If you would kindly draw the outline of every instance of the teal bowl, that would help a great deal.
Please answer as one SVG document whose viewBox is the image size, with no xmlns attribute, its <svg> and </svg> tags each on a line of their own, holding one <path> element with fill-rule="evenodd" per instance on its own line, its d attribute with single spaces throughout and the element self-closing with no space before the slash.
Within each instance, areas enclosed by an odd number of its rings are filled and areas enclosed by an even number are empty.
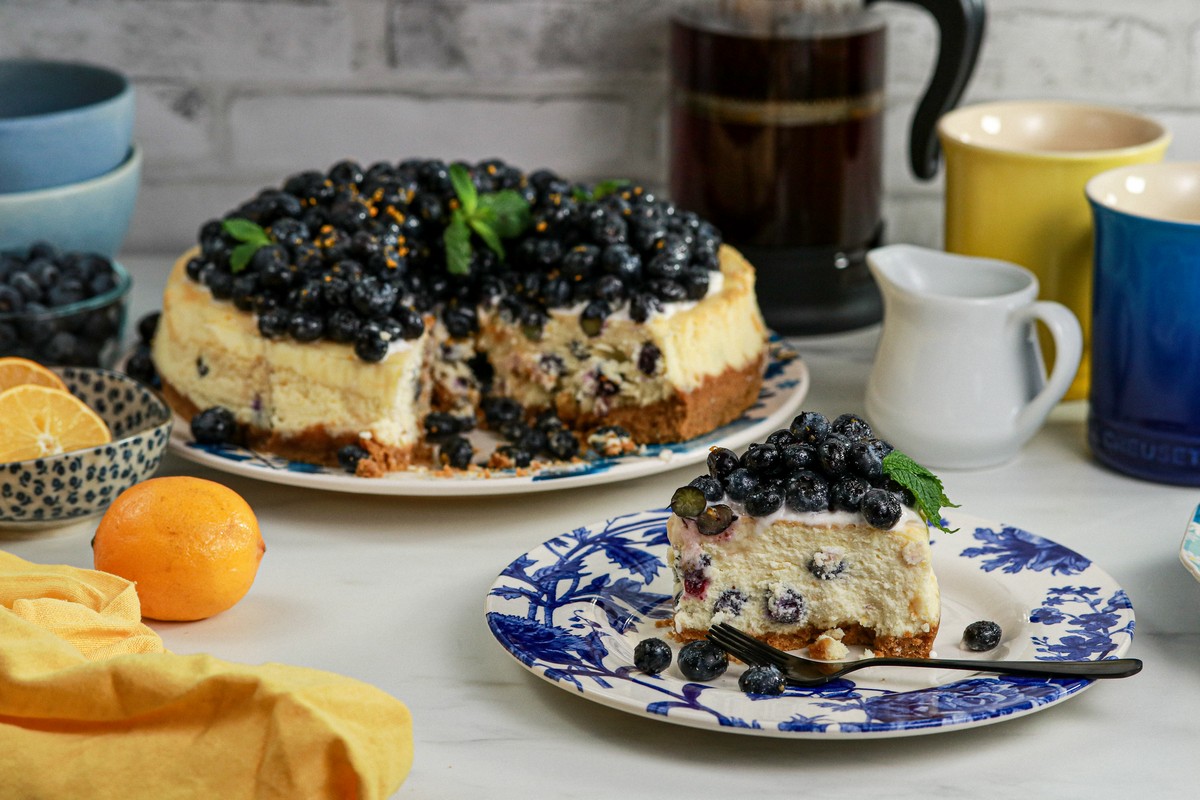
<svg viewBox="0 0 1200 800">
<path fill-rule="evenodd" d="M 35 191 L 0 194 L 0 250 L 22 250 L 40 241 L 50 242 L 61 250 L 91 252 L 113 257 L 120 248 L 131 222 L 140 183 L 142 160 L 140 149 L 136 145 L 129 149 L 125 160 L 113 170 L 97 178 L 78 183 Z"/>
<path fill-rule="evenodd" d="M 131 146 L 134 117 L 134 89 L 125 75 L 103 67 L 80 63 L 18 59 L 0 59 L 0 193 L 26 192 L 88 181 L 111 172 L 126 159 Z"/>
</svg>

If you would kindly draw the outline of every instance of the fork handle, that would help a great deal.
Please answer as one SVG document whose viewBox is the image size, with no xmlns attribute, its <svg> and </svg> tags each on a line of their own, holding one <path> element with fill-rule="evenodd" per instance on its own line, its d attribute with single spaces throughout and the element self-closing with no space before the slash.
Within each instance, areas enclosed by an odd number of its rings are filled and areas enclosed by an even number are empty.
<svg viewBox="0 0 1200 800">
<path fill-rule="evenodd" d="M 1061 677 L 1079 677 L 1092 679 L 1123 678 L 1136 674 L 1141 671 L 1143 665 L 1141 660 L 1134 658 L 1125 658 L 1091 661 L 990 661 L 946 659 L 919 659 L 880 657 L 868 660 L 871 666 L 916 666 L 932 668 L 960 669 L 973 671 L 1032 676 Z"/>
</svg>

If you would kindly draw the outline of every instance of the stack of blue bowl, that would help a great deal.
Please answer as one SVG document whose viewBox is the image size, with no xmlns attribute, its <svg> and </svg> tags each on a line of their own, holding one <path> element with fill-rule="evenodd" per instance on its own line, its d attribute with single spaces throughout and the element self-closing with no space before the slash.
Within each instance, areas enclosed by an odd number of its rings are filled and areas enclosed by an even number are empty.
<svg viewBox="0 0 1200 800">
<path fill-rule="evenodd" d="M 110 69 L 82 63 L 0 59 L 0 356 L 19 355 L 45 363 L 84 366 L 110 366 L 114 361 L 124 327 L 130 280 L 120 265 L 110 261 L 121 247 L 132 218 L 140 181 L 141 155 L 133 140 L 134 90 L 127 77 Z"/>
</svg>

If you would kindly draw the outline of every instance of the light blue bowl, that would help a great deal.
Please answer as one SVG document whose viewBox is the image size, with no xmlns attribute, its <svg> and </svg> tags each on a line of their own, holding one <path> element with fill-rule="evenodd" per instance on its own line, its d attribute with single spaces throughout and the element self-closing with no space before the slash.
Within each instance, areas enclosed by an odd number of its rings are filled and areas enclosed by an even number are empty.
<svg viewBox="0 0 1200 800">
<path fill-rule="evenodd" d="M 108 174 L 124 161 L 131 147 L 134 118 L 134 89 L 124 75 L 102 67 L 80 63 L 28 60 L 0 60 L 0 193 L 24 192 L 78 183 Z"/>
<path fill-rule="evenodd" d="M 94 252 L 113 257 L 121 246 L 133 215 L 139 187 L 142 161 L 140 149 L 134 146 L 119 167 L 101 177 L 71 185 L 35 191 L 0 195 L 0 250 L 22 250 L 39 241 L 46 241 L 65 251 Z"/>
</svg>

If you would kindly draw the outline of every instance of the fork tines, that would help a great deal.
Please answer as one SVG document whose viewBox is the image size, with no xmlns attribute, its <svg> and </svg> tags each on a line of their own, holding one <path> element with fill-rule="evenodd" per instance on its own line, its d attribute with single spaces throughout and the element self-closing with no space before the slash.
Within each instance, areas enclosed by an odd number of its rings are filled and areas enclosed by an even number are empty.
<svg viewBox="0 0 1200 800">
<path fill-rule="evenodd" d="M 732 655 L 749 664 L 773 664 L 782 669 L 787 668 L 789 655 L 725 623 L 719 623 L 711 628 L 707 637 Z"/>
</svg>

